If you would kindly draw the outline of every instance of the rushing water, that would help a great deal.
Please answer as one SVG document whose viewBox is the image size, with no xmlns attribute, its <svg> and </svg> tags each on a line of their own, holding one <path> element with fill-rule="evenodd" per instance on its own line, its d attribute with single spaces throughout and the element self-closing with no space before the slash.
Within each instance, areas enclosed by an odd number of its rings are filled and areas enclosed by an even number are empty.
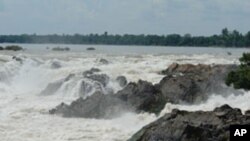
<svg viewBox="0 0 250 141">
<path fill-rule="evenodd" d="M 8 52 L 4 51 L 0 52 L 0 140 L 3 141 L 124 141 L 137 131 L 142 127 L 158 118 L 155 115 L 146 113 L 142 114 L 126 113 L 120 117 L 110 120 L 104 120 L 77 118 L 64 118 L 54 115 L 49 115 L 48 111 L 62 102 L 69 103 L 79 97 L 79 80 L 75 79 L 61 86 L 59 90 L 53 95 L 41 95 L 40 93 L 45 89 L 48 84 L 64 78 L 70 74 L 79 74 L 94 67 L 99 69 L 111 78 L 109 87 L 116 91 L 122 89 L 114 82 L 117 76 L 124 75 L 130 81 L 136 82 L 140 79 L 146 80 L 157 84 L 164 76 L 158 74 L 158 72 L 166 68 L 173 62 L 181 63 L 204 64 L 235 64 L 242 53 L 247 51 L 247 49 L 228 49 L 214 48 L 158 47 L 114 46 L 72 45 L 37 45 L 29 44 L 27 45 L 20 45 L 27 49 L 26 51 L 16 52 Z M 244 110 L 250 109 L 250 104 L 248 101 L 250 94 L 246 93 L 240 96 L 236 96 L 232 95 L 228 97 L 213 96 L 206 102 L 200 105 L 177 105 L 167 104 L 161 115 L 171 111 L 173 108 L 177 108 L 189 110 L 210 110 L 217 106 L 227 103 L 232 106 L 240 108 Z M 47 47 L 51 48 L 57 46 L 70 47 L 72 51 L 66 52 L 54 52 L 46 49 Z M 98 61 L 101 59 L 109 60 L 109 64 L 103 64 Z M 86 47 L 95 47 L 97 51 L 86 51 Z M 14 60 L 13 55 L 21 58 L 22 62 Z M 53 67 L 54 63 L 59 64 L 58 68 Z M 233 55 L 228 55 L 229 51 Z"/>
</svg>

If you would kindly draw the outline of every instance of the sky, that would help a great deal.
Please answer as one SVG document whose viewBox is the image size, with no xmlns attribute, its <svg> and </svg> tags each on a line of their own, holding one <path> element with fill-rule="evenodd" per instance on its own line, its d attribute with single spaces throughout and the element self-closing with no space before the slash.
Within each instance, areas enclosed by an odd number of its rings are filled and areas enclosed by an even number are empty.
<svg viewBox="0 0 250 141">
<path fill-rule="evenodd" d="M 219 34 L 224 27 L 226 27 L 231 30 L 235 29 L 243 33 L 250 31 L 250 0 L 0 0 L 0 34 L 69 34 L 85 34 L 96 33 L 101 34 L 106 31 L 110 34 L 154 34 L 163 35 L 175 33 L 180 34 L 184 34 L 189 33 L 193 35 L 206 35 Z"/>
</svg>

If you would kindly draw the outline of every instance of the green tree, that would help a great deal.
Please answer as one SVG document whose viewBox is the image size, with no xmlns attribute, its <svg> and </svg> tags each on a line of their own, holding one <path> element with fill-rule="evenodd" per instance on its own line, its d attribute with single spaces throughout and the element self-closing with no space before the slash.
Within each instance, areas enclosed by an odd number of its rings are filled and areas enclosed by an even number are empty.
<svg viewBox="0 0 250 141">
<path fill-rule="evenodd" d="M 227 77 L 226 80 L 226 85 L 233 85 L 234 87 L 234 88 L 238 89 L 242 88 L 248 90 L 250 90 L 250 53 L 243 53 L 243 56 L 239 59 L 241 63 L 240 67 L 235 71 L 230 72 Z"/>
</svg>

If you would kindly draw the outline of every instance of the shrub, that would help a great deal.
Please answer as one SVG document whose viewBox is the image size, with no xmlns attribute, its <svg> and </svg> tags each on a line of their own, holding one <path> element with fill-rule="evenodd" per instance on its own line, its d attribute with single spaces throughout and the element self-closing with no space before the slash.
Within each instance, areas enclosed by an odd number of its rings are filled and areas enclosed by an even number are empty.
<svg viewBox="0 0 250 141">
<path fill-rule="evenodd" d="M 241 89 L 242 88 L 246 90 L 250 90 L 250 53 L 243 53 L 243 56 L 239 59 L 241 63 L 240 67 L 235 71 L 230 72 L 227 77 L 225 82 L 227 86 L 232 85 L 237 89 Z"/>
</svg>

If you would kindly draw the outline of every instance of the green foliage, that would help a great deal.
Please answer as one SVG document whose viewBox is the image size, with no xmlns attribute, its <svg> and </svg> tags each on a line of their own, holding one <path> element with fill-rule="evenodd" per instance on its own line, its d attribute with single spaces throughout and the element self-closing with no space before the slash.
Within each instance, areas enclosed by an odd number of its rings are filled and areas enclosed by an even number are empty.
<svg viewBox="0 0 250 141">
<path fill-rule="evenodd" d="M 242 57 L 240 59 L 241 64 L 239 68 L 235 71 L 230 72 L 227 77 L 225 82 L 228 86 L 233 84 L 234 88 L 239 89 L 244 88 L 242 89 L 250 90 L 250 53 L 244 53 Z"/>
<path fill-rule="evenodd" d="M 9 45 L 11 46 L 6 46 L 5 49 L 6 50 L 18 51 L 23 50 L 23 48 L 19 46 L 15 45 Z"/>
<path fill-rule="evenodd" d="M 235 30 L 231 31 L 224 27 L 220 35 L 215 35 L 204 37 L 206 36 L 193 36 L 190 34 L 186 34 L 182 36 L 177 34 L 161 35 L 143 35 L 145 34 L 137 35 L 132 35 L 128 34 L 120 35 L 116 35 L 108 34 L 108 32 L 104 32 L 103 34 L 96 34 L 82 35 L 78 34 L 72 35 L 59 35 L 55 34 L 51 35 L 35 35 L 37 34 L 29 35 L 25 34 L 21 35 L 0 35 L 0 43 L 49 43 L 72 44 L 92 44 L 125 45 L 146 45 L 169 46 L 208 46 L 231 47 L 250 47 L 250 32 L 244 35 Z"/>
</svg>

